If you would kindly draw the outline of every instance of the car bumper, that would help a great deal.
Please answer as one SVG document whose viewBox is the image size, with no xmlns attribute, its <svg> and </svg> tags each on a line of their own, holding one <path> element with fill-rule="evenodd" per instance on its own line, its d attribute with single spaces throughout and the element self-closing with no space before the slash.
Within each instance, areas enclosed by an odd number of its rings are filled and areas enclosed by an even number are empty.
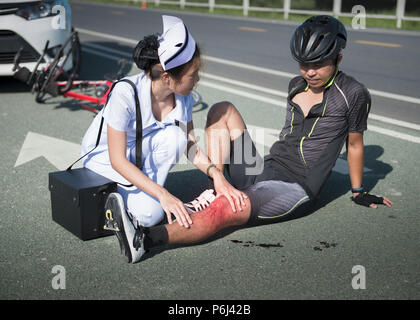
<svg viewBox="0 0 420 320">
<path fill-rule="evenodd" d="M 49 40 L 49 48 L 57 46 L 63 43 L 69 36 L 71 32 L 70 23 L 67 23 L 66 29 L 59 29 L 53 28 L 54 17 L 45 18 L 28 21 L 14 14 L 3 15 L 0 20 L 0 76 L 8 76 L 13 75 L 13 58 L 22 45 L 24 48 L 21 66 L 25 66 L 32 70 L 43 51 L 48 40 Z M 46 54 L 44 62 L 47 62 L 53 58 Z"/>
</svg>

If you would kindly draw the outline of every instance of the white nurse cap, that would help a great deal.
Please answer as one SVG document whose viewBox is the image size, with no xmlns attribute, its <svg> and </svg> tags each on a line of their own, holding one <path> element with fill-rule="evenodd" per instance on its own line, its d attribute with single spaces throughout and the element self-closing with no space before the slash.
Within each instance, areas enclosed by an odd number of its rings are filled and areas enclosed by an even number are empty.
<svg viewBox="0 0 420 320">
<path fill-rule="evenodd" d="M 159 39 L 160 44 L 158 50 L 159 59 L 162 66 L 165 71 L 184 64 L 191 60 L 194 54 L 196 47 L 195 41 L 187 29 L 182 20 L 176 17 L 163 15 L 162 17 L 163 21 L 163 32 Z"/>
</svg>

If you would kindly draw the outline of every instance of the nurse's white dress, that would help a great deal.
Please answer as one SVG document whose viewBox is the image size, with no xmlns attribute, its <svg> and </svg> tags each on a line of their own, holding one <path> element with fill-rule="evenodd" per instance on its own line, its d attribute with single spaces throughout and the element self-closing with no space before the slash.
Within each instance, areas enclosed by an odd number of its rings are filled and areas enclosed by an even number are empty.
<svg viewBox="0 0 420 320">
<path fill-rule="evenodd" d="M 127 78 L 135 83 L 138 91 L 143 125 L 142 155 L 143 173 L 158 184 L 163 186 L 170 170 L 178 161 L 186 148 L 187 142 L 186 132 L 181 127 L 186 128 L 187 123 L 192 120 L 193 99 L 191 94 L 185 97 L 175 94 L 176 106 L 161 122 L 157 121 L 152 113 L 151 96 L 151 79 L 142 73 Z M 108 150 L 107 139 L 107 125 L 117 130 L 126 132 L 127 138 L 126 158 L 135 164 L 136 113 L 133 89 L 128 83 L 122 82 L 116 85 L 113 90 L 107 106 L 99 112 L 88 129 L 83 139 L 81 154 L 85 154 L 94 148 L 96 141 L 102 116 L 105 118 L 100 142 L 97 148 L 84 159 L 83 166 L 114 181 L 124 184 L 131 184 L 111 167 Z M 124 200 L 125 208 L 135 219 L 140 224 L 147 227 L 155 225 L 163 219 L 164 212 L 158 200 L 136 187 L 126 187 L 118 185 L 118 191 Z M 182 126 L 175 125 L 176 120 L 180 122 Z"/>
</svg>

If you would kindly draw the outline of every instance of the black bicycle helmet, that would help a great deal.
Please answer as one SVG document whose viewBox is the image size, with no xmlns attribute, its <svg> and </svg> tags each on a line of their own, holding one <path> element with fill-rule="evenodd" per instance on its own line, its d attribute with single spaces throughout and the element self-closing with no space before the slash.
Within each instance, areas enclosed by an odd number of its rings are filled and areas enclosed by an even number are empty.
<svg viewBox="0 0 420 320">
<path fill-rule="evenodd" d="M 296 29 L 291 39 L 290 47 L 293 58 L 297 61 L 303 63 L 316 63 L 330 59 L 335 60 L 341 50 L 345 48 L 347 39 L 347 34 L 344 25 L 334 17 L 326 15 L 319 16 L 315 16 L 308 19 L 299 26 Z"/>
</svg>

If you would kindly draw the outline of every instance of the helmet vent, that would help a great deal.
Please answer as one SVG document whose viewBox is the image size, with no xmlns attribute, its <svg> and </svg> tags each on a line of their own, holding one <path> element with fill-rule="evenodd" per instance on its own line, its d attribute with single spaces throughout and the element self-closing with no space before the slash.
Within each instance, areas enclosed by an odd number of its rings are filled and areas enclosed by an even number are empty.
<svg viewBox="0 0 420 320">
<path fill-rule="evenodd" d="M 322 41 L 323 41 L 324 37 L 324 35 L 320 35 L 322 36 L 319 36 L 315 43 L 314 42 L 313 48 L 317 48 Z"/>
</svg>

